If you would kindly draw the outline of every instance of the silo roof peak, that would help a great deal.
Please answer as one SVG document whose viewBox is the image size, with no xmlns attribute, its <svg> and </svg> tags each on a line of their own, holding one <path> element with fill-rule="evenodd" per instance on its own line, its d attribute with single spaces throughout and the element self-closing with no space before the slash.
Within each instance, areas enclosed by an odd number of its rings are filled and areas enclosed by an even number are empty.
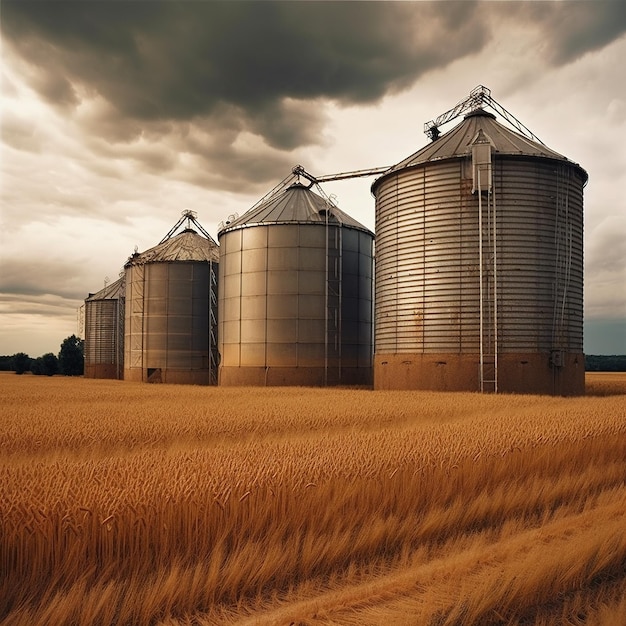
<svg viewBox="0 0 626 626">
<path fill-rule="evenodd" d="M 123 275 L 117 280 L 108 284 L 102 289 L 95 293 L 90 293 L 88 297 L 84 300 L 89 301 L 101 300 L 117 299 L 124 294 L 125 286 L 125 276 Z"/>
<path fill-rule="evenodd" d="M 471 111 L 464 116 L 464 120 L 471 117 L 489 117 L 495 120 L 496 119 L 496 115 L 482 108 L 478 108 Z"/>
<path fill-rule="evenodd" d="M 413 154 L 404 159 L 388 170 L 371 185 L 373 193 L 380 182 L 388 176 L 404 169 L 420 166 L 430 162 L 467 157 L 471 152 L 471 146 L 481 131 L 488 139 L 497 155 L 539 157 L 571 163 L 566 157 L 542 144 L 534 141 L 498 122 L 493 114 L 485 112 L 477 114 L 477 110 L 464 117 L 462 122 Z"/>
<path fill-rule="evenodd" d="M 171 237 L 140 254 L 134 254 L 127 261 L 126 266 L 133 265 L 142 265 L 146 263 L 181 261 L 210 261 L 217 262 L 219 258 L 219 247 L 215 241 L 207 239 L 191 230 L 186 230 L 176 235 Z"/>
<path fill-rule="evenodd" d="M 271 196 L 266 200 L 253 207 L 241 216 L 231 221 L 221 230 L 218 236 L 225 232 L 242 227 L 275 223 L 286 224 L 295 223 L 302 224 L 330 222 L 365 231 L 370 232 L 366 227 L 341 210 L 331 202 L 312 191 L 309 187 L 299 182 L 295 182 L 282 191 Z"/>
</svg>

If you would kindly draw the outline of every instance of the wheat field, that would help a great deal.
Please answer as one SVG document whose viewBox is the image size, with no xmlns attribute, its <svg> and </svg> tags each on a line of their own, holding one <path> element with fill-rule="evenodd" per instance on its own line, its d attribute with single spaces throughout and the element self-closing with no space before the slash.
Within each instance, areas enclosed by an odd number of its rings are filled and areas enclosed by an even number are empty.
<svg viewBox="0 0 626 626">
<path fill-rule="evenodd" d="M 623 626 L 626 622 L 626 374 L 587 374 L 587 396 L 579 398 L 344 389 L 264 388 L 245 389 L 149 385 L 117 381 L 0 375 L 0 624 L 5 625 L 288 625 L 554 625 Z"/>
</svg>

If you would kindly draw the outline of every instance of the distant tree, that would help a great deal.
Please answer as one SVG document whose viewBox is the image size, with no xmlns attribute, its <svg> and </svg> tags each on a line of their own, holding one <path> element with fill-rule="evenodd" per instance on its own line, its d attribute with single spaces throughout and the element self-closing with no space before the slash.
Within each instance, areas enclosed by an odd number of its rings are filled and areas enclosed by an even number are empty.
<svg viewBox="0 0 626 626">
<path fill-rule="evenodd" d="M 50 376 L 58 373 L 60 368 L 59 363 L 57 356 L 52 353 L 45 353 L 41 358 L 43 366 L 43 374 Z"/>
<path fill-rule="evenodd" d="M 0 357 L 0 371 L 12 371 L 12 358 L 14 357 L 7 355 L 3 355 L 1 356 Z"/>
<path fill-rule="evenodd" d="M 44 366 L 42 356 L 32 360 L 30 370 L 32 374 L 37 375 L 44 375 Z"/>
<path fill-rule="evenodd" d="M 11 357 L 11 361 L 12 365 L 11 368 L 16 374 L 20 375 L 30 370 L 31 363 L 32 359 L 26 354 L 21 352 L 15 354 Z"/>
<path fill-rule="evenodd" d="M 52 376 L 59 372 L 59 362 L 57 356 L 52 353 L 47 353 L 42 356 L 32 360 L 30 370 L 35 375 L 43 375 Z"/>
<path fill-rule="evenodd" d="M 78 376 L 83 374 L 84 368 L 84 341 L 75 335 L 71 335 L 62 341 L 58 358 L 60 373 L 69 376 Z"/>
</svg>

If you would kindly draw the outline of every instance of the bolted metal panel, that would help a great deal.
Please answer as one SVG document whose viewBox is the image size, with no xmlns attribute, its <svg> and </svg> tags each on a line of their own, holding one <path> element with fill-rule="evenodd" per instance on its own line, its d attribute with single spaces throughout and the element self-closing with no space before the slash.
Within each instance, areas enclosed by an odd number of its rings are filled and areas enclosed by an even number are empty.
<svg viewBox="0 0 626 626">
<path fill-rule="evenodd" d="M 256 211 L 252 225 L 244 216 L 220 232 L 220 283 L 219 308 L 220 381 L 221 385 L 281 385 L 370 384 L 372 371 L 373 235 L 362 226 L 347 225 L 335 217 L 326 222 L 317 212 L 321 207 L 325 210 L 329 207 L 307 188 L 298 185 L 287 190 L 285 198 L 270 202 L 272 211 L 262 206 Z M 295 210 L 287 201 L 294 194 Z M 281 221 L 272 223 L 273 216 Z"/>
<path fill-rule="evenodd" d="M 582 353 L 583 279 L 583 188 L 587 178 L 583 169 L 555 153 L 523 155 L 494 153 L 492 166 L 493 188 L 489 195 L 472 194 L 474 173 L 469 152 L 456 147 L 452 157 L 424 162 L 424 155 L 406 161 L 406 167 L 396 167 L 373 184 L 376 201 L 376 267 L 375 386 L 385 387 L 443 388 L 436 377 L 445 371 L 445 355 L 467 355 L 456 375 L 446 376 L 445 389 L 468 389 L 476 382 L 476 375 L 467 372 L 476 364 L 471 357 L 481 350 L 481 278 L 497 296 L 485 314 L 497 319 L 497 351 L 501 359 L 503 390 L 520 391 L 584 393 L 577 360 Z M 479 200 L 491 203 L 489 219 L 496 218 L 494 255 L 497 259 L 497 275 L 480 269 L 479 240 L 487 247 L 490 224 L 479 225 Z M 520 362 L 535 354 L 541 355 L 545 380 L 536 381 L 532 376 L 515 388 L 517 361 L 504 358 L 505 354 L 526 355 Z M 570 385 L 563 364 L 568 363 L 574 380 Z M 454 137 L 472 137 L 455 130 Z"/>
<path fill-rule="evenodd" d="M 85 376 L 89 378 L 108 378 L 121 379 L 123 375 L 124 352 L 123 348 L 124 338 L 124 318 L 125 282 L 123 277 L 95 294 L 91 294 L 85 301 Z"/>
<path fill-rule="evenodd" d="M 217 342 L 217 318 L 218 254 L 214 243 L 192 232 L 185 232 L 142 254 L 131 257 L 126 265 L 127 294 L 124 378 L 131 380 L 191 384 L 216 384 L 218 359 Z"/>
</svg>

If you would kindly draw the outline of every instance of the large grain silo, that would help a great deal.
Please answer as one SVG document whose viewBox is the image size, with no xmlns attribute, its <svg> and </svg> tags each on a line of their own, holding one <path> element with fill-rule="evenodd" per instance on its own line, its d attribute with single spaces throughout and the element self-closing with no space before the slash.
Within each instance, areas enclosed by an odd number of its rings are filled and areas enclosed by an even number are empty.
<svg viewBox="0 0 626 626">
<path fill-rule="evenodd" d="M 373 233 L 309 188 L 297 182 L 266 199 L 239 218 L 228 222 L 218 234 L 220 245 L 219 341 L 221 360 L 219 371 L 221 385 L 302 385 L 371 384 L 372 371 L 373 303 Z"/>
<path fill-rule="evenodd" d="M 438 123 L 430 122 L 431 143 L 391 168 L 371 185 L 376 199 L 376 291 L 374 388 L 501 391 L 571 395 L 584 393 L 583 320 L 583 188 L 588 178 L 584 169 L 544 145 L 492 99 L 485 87 L 474 90 L 468 99 L 438 119 L 441 123 L 457 115 L 459 110 L 470 110 L 459 124 L 439 137 Z M 489 104 L 520 130 L 513 130 L 497 121 L 495 116 L 482 108 Z"/>
<path fill-rule="evenodd" d="M 217 384 L 217 287 L 219 254 L 217 244 L 195 219 L 193 212 L 185 211 L 180 221 L 158 245 L 142 253 L 132 255 L 126 264 L 126 301 L 124 379 L 149 382 L 208 384 Z M 181 233 L 174 234 L 185 219 L 188 225 Z"/>
<path fill-rule="evenodd" d="M 120 279 L 106 286 L 95 294 L 91 294 L 86 298 L 84 311 L 85 317 L 84 372 L 85 377 L 94 378 L 123 379 L 124 361 L 124 321 L 125 281 L 123 275 Z"/>
</svg>

